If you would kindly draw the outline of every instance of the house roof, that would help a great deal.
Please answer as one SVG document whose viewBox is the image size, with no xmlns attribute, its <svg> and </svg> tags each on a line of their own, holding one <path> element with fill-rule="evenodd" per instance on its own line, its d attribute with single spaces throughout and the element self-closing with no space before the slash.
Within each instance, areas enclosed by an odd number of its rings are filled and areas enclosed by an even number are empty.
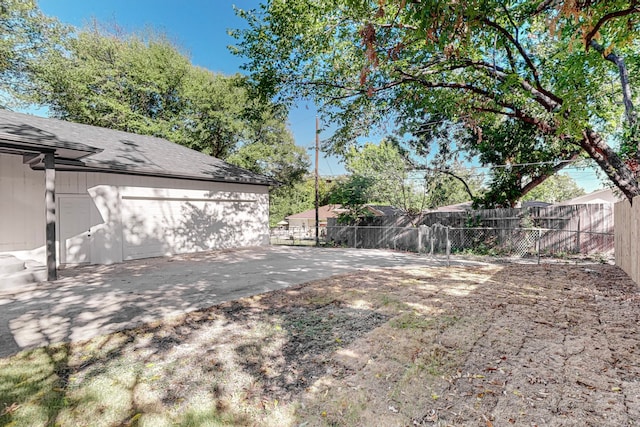
<svg viewBox="0 0 640 427">
<path fill-rule="evenodd" d="M 441 206 L 427 212 L 464 212 L 468 211 L 473 210 L 473 203 L 470 201 L 449 205 Z"/>
<path fill-rule="evenodd" d="M 591 193 L 568 200 L 559 203 L 556 205 L 565 205 L 588 204 L 615 203 L 624 200 L 624 196 L 617 194 L 613 189 L 607 188 L 609 189 L 598 190 Z"/>
<path fill-rule="evenodd" d="M 318 210 L 319 216 L 319 220 L 325 220 L 328 218 L 336 218 L 341 211 L 341 205 L 333 204 L 328 205 L 320 206 Z M 299 213 L 287 216 L 286 219 L 315 219 L 315 208 L 313 209 L 307 210 Z"/>
<path fill-rule="evenodd" d="M 381 205 L 367 205 L 367 208 L 376 216 L 398 216 L 403 214 L 403 211 L 393 206 Z"/>
<path fill-rule="evenodd" d="M 334 218 L 347 210 L 338 204 L 330 204 L 319 207 L 319 220 L 323 221 L 329 218 Z M 374 216 L 388 216 L 401 215 L 402 213 L 399 209 L 392 206 L 372 205 L 365 205 Z M 288 216 L 285 219 L 315 219 L 315 208 Z"/>
<path fill-rule="evenodd" d="M 164 139 L 98 127 L 13 112 L 0 109 L 0 146 L 10 150 L 21 146 L 27 151 L 31 149 L 37 151 L 54 150 L 56 155 L 56 168 L 63 170 L 90 170 L 214 181 L 248 183 L 264 185 L 270 185 L 274 182 L 266 177 L 229 164 L 221 160 Z"/>
</svg>

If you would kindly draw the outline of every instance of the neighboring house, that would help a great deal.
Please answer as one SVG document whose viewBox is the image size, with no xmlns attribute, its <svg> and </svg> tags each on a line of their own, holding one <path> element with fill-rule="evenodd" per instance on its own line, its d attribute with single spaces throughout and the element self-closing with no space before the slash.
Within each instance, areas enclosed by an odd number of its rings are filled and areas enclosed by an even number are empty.
<svg viewBox="0 0 640 427">
<path fill-rule="evenodd" d="M 315 227 L 315 220 L 316 216 L 315 208 L 285 217 L 287 221 L 289 229 L 296 229 L 309 230 Z M 326 227 L 329 218 L 337 218 L 339 214 L 347 211 L 338 204 L 331 204 L 319 207 L 318 211 L 319 227 Z M 370 212 L 372 216 L 378 217 L 385 216 L 395 216 L 404 214 L 401 210 L 392 206 L 372 205 L 366 205 L 364 208 Z"/>
<path fill-rule="evenodd" d="M 432 210 L 427 211 L 426 213 L 437 212 L 465 212 L 473 210 L 473 203 L 470 201 L 464 202 L 450 205 L 442 206 L 436 208 Z"/>
<path fill-rule="evenodd" d="M 556 204 L 558 206 L 572 205 L 591 204 L 601 204 L 603 203 L 612 204 L 616 203 L 625 199 L 620 193 L 609 188 L 608 189 L 598 190 L 591 193 L 568 200 L 566 200 Z"/>
<path fill-rule="evenodd" d="M 0 255 L 12 254 L 22 259 L 34 259 L 48 264 L 50 279 L 55 276 L 55 266 L 73 264 L 108 264 L 125 260 L 223 248 L 264 245 L 269 243 L 268 216 L 268 191 L 271 181 L 265 177 L 228 164 L 220 160 L 163 139 L 0 110 Z"/>
<path fill-rule="evenodd" d="M 288 216 L 285 218 L 288 223 L 288 229 L 294 229 L 308 230 L 315 228 L 316 210 L 312 209 Z M 319 227 L 326 227 L 328 218 L 334 218 L 338 216 L 340 212 L 344 212 L 340 205 L 332 204 L 319 207 L 318 211 Z"/>
<path fill-rule="evenodd" d="M 365 208 L 369 210 L 373 216 L 378 217 L 386 216 L 388 217 L 404 215 L 404 212 L 400 209 L 393 206 L 373 205 L 366 205 Z"/>
</svg>

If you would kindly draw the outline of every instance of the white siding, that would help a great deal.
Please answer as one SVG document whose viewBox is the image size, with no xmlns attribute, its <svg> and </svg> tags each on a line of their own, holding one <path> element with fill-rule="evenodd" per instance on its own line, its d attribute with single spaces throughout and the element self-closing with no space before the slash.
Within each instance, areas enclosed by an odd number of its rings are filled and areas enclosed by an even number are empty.
<svg viewBox="0 0 640 427">
<path fill-rule="evenodd" d="M 22 156 L 16 155 L 0 154 L 0 252 L 11 251 L 28 251 L 43 247 L 45 243 L 45 216 L 44 197 L 45 191 L 44 182 L 44 171 L 34 171 L 22 163 Z"/>
<path fill-rule="evenodd" d="M 101 173 L 56 171 L 56 192 L 58 199 L 75 195 L 89 195 L 99 215 L 90 215 L 91 250 L 89 256 L 90 262 L 99 264 L 117 262 L 127 258 L 189 252 L 211 249 L 268 244 L 268 187 L 246 184 L 220 183 L 156 177 Z M 0 154 L 0 253 L 22 251 L 21 256 L 44 259 L 44 173 L 23 165 L 21 156 Z"/>
</svg>

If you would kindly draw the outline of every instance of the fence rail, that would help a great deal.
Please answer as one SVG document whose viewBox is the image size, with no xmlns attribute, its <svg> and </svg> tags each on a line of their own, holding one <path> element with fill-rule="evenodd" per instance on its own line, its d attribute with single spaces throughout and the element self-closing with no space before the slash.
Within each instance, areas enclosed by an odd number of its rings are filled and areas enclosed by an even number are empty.
<svg viewBox="0 0 640 427">
<path fill-rule="evenodd" d="M 321 230 L 320 241 L 323 245 L 362 248 L 390 249 L 433 254 L 468 253 L 525 257 L 535 256 L 580 254 L 584 255 L 593 254 L 612 255 L 614 250 L 614 233 L 590 231 L 541 228 L 452 227 L 438 224 L 432 226 L 406 227 L 372 226 L 327 226 Z M 315 235 L 311 233 L 298 233 L 294 230 L 278 230 L 272 233 L 272 244 L 284 244 L 311 245 L 315 244 Z"/>
</svg>

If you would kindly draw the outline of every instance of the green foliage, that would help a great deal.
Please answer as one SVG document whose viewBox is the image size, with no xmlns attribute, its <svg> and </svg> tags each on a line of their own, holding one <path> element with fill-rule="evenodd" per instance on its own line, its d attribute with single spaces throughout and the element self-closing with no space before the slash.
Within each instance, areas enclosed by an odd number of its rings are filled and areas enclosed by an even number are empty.
<svg viewBox="0 0 640 427">
<path fill-rule="evenodd" d="M 240 77 L 226 77 L 192 65 L 187 57 L 165 38 L 154 34 L 143 36 L 134 35 L 124 36 L 107 33 L 96 27 L 79 32 L 68 40 L 65 51 L 54 51 L 40 58 L 33 68 L 37 90 L 33 94 L 32 101 L 49 107 L 51 114 L 61 119 L 142 134 L 162 137 L 217 157 L 225 158 L 243 138 L 245 129 L 244 106 L 249 100 Z"/>
<path fill-rule="evenodd" d="M 408 152 L 402 148 L 395 139 L 386 139 L 379 144 L 367 143 L 361 148 L 351 147 L 345 157 L 345 167 L 351 174 L 368 179 L 370 184 L 366 192 L 366 203 L 388 205 L 394 206 L 411 215 L 416 215 L 426 209 L 470 200 L 471 196 L 464 187 L 463 180 L 470 188 L 470 192 L 481 192 L 482 179 L 473 175 L 471 171 L 456 162 L 452 167 L 445 170 L 424 170 L 416 169 L 413 162 L 408 157 Z"/>
<path fill-rule="evenodd" d="M 55 19 L 44 16 L 37 7 L 36 2 L 32 0 L 3 0 L 0 6 L 0 109 L 21 104 L 21 99 L 32 90 L 30 69 L 34 60 L 57 48 L 61 40 L 68 33 L 68 28 L 63 25 Z"/>
<path fill-rule="evenodd" d="M 300 182 L 296 182 L 291 185 L 286 185 L 274 188 L 270 193 L 270 227 L 274 227 L 287 216 L 293 214 L 314 208 L 315 204 L 315 178 L 308 178 Z M 319 202 L 320 206 L 330 203 L 330 194 L 334 183 L 323 180 L 319 180 Z"/>
<path fill-rule="evenodd" d="M 480 197 L 484 192 L 484 178 L 472 169 L 464 167 L 460 162 L 453 162 L 453 166 L 442 169 L 428 170 L 425 175 L 427 200 L 426 207 L 430 209 L 455 204 L 467 202 L 471 200 L 475 197 Z"/>
<path fill-rule="evenodd" d="M 271 110 L 264 110 L 259 120 L 253 120 L 249 125 L 249 139 L 226 159 L 231 163 L 255 172 L 268 176 L 282 185 L 290 187 L 302 181 L 310 165 L 309 157 L 304 148 L 295 145 L 294 137 L 283 121 L 277 119 Z"/>
<path fill-rule="evenodd" d="M 593 158 L 613 182 L 629 196 L 640 193 L 632 162 L 625 163 L 609 144 L 616 137 L 614 147 L 619 146 L 625 114 L 623 105 L 637 103 L 637 93 L 622 101 L 627 89 L 637 87 L 640 72 L 628 72 L 629 84 L 624 83 L 610 53 L 626 59 L 628 71 L 637 70 L 640 27 L 637 8 L 629 8 L 629 2 L 560 2 L 481 0 L 450 2 L 427 0 L 417 2 L 364 0 L 360 1 L 270 0 L 256 12 L 238 11 L 247 20 L 248 29 L 231 32 L 239 41 L 233 52 L 245 57 L 255 88 L 268 98 L 275 96 L 284 106 L 301 97 L 311 98 L 316 104 L 324 106 L 325 121 L 336 124 L 337 130 L 326 148 L 336 153 L 346 153 L 358 138 L 374 130 L 394 125 L 400 137 L 410 134 L 423 143 L 416 151 L 431 149 L 433 141 L 423 136 L 427 124 L 445 121 L 453 127 L 466 128 L 477 137 L 486 128 L 527 124 L 543 137 L 535 147 L 510 142 L 510 151 L 517 149 L 520 156 L 533 151 L 543 152 L 553 161 L 552 168 L 581 150 Z M 538 177 L 525 173 L 519 181 L 512 176 L 496 179 L 495 202 L 514 200 L 518 192 L 506 187 L 520 185 L 520 190 L 530 183 L 535 186 Z M 454 146 L 456 142 L 449 140 L 439 146 Z M 554 170 L 539 170 L 544 175 L 549 176 Z M 592 46 L 595 41 L 603 47 L 600 51 Z"/>
<path fill-rule="evenodd" d="M 551 203 L 556 203 L 584 195 L 585 193 L 584 189 L 578 185 L 576 181 L 573 178 L 566 174 L 556 174 L 547 179 L 541 184 L 532 190 L 523 197 L 522 201 L 536 200 Z"/>
<path fill-rule="evenodd" d="M 363 218 L 373 215 L 366 207 L 371 199 L 371 192 L 375 185 L 375 180 L 369 177 L 357 175 L 350 175 L 344 179 L 337 182 L 331 192 L 330 199 L 330 203 L 335 204 L 340 204 L 346 211 L 338 215 L 338 223 L 343 224 L 352 224 L 357 223 Z"/>
<path fill-rule="evenodd" d="M 35 89 L 27 100 L 47 107 L 53 116 L 66 120 L 130 132 L 161 137 L 265 175 L 287 187 L 301 181 L 309 166 L 309 159 L 303 149 L 295 146 L 293 137 L 286 127 L 283 113 L 269 102 L 260 100 L 253 96 L 243 77 L 221 75 L 191 64 L 189 58 L 164 36 L 153 33 L 125 35 L 104 30 L 95 22 L 93 27 L 75 32 L 72 37 L 65 38 L 64 49 L 51 49 L 33 58 L 30 70 Z"/>
<path fill-rule="evenodd" d="M 568 151 L 566 146 L 556 138 L 549 137 L 530 124 L 514 120 L 502 120 L 496 123 L 490 123 L 480 127 L 482 136 L 472 135 L 467 135 L 463 142 L 470 151 L 477 153 L 480 163 L 484 165 L 501 165 L 491 170 L 488 184 L 489 190 L 482 195 L 474 198 L 475 205 L 489 208 L 514 206 L 519 200 L 557 170 L 569 164 L 561 161 L 570 159 L 575 156 L 576 150 Z"/>
<path fill-rule="evenodd" d="M 409 160 L 402 154 L 401 149 L 393 140 L 384 140 L 378 144 L 366 143 L 362 148 L 352 147 L 345 156 L 345 169 L 352 174 L 367 180 L 366 203 L 375 203 L 394 206 L 408 213 L 418 213 L 424 209 L 426 198 L 425 194 L 413 179 L 416 175 L 411 173 L 412 166 Z"/>
</svg>

